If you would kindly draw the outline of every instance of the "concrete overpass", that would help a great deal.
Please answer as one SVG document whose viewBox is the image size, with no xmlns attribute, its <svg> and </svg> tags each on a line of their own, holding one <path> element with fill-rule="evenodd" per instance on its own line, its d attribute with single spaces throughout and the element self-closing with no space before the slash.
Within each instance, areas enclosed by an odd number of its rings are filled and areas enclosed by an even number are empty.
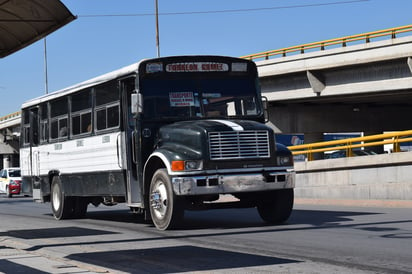
<svg viewBox="0 0 412 274">
<path fill-rule="evenodd" d="M 246 56 L 245 58 L 254 59 L 258 66 L 263 94 L 268 98 L 269 104 L 270 121 L 277 132 L 289 134 L 304 133 L 305 143 L 323 141 L 323 133 L 362 132 L 366 135 L 376 134 L 388 131 L 409 130 L 412 126 L 412 35 L 412 25 L 324 41 Z M 385 200 L 412 201 L 412 152 L 397 153 L 313 161 L 296 162 L 297 180 L 295 195 L 300 198 L 318 199 L 367 200 Z M 383 151 L 383 146 L 373 148 L 377 151 Z"/>
<path fill-rule="evenodd" d="M 19 111 L 0 118 L 0 169 L 3 168 L 19 166 L 19 142 L 20 132 L 21 116 Z"/>
<path fill-rule="evenodd" d="M 379 36 L 379 41 L 374 42 L 365 34 L 319 42 L 316 50 L 311 44 L 293 47 L 299 50 L 297 54 L 286 56 L 280 56 L 266 60 L 255 60 L 258 67 L 263 93 L 268 99 L 270 103 L 270 120 L 274 125 L 279 133 L 304 133 L 306 142 L 321 141 L 324 132 L 363 132 L 367 135 L 389 131 L 410 129 L 412 124 L 412 56 L 412 36 L 396 37 L 392 32 L 388 30 L 389 37 Z M 357 44 L 349 46 L 347 42 L 352 37 L 356 38 Z M 252 59 L 264 57 L 264 53 L 245 57 Z M 335 45 L 330 49 L 324 49 L 325 42 Z M 412 31 L 412 25 L 407 27 L 406 31 Z M 312 49 L 301 52 L 305 46 Z M 400 29 L 405 32 L 405 26 Z M 281 53 L 282 49 L 276 52 Z"/>
</svg>

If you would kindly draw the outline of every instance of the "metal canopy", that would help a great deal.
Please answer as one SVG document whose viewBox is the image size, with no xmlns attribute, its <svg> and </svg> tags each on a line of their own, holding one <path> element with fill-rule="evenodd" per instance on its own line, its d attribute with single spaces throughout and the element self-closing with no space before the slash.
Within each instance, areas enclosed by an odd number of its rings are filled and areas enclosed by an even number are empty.
<svg viewBox="0 0 412 274">
<path fill-rule="evenodd" d="M 0 58 L 7 56 L 33 43 L 72 21 L 77 18 L 66 8 L 66 6 L 58 0 L 0 0 Z"/>
</svg>

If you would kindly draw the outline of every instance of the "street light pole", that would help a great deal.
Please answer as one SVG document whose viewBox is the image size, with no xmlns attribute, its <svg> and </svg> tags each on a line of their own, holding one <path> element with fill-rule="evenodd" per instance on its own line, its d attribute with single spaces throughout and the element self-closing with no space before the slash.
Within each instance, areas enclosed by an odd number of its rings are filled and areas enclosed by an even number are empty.
<svg viewBox="0 0 412 274">
<path fill-rule="evenodd" d="M 156 28 L 156 43 L 157 53 L 157 57 L 160 57 L 160 51 L 159 34 L 159 30 L 158 13 L 158 0 L 155 0 L 155 12 Z"/>
<path fill-rule="evenodd" d="M 45 82 L 45 94 L 48 94 L 48 72 L 47 55 L 47 47 L 46 36 L 44 39 L 44 66 Z"/>
</svg>

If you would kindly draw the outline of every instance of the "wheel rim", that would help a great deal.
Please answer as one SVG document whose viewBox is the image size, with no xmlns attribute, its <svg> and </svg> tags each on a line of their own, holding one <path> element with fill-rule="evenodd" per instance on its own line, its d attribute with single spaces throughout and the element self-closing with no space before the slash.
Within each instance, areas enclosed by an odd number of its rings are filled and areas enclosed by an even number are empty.
<svg viewBox="0 0 412 274">
<path fill-rule="evenodd" d="M 54 185 L 53 189 L 52 198 L 52 205 L 54 209 L 55 210 L 57 211 L 60 207 L 61 202 L 60 195 L 59 187 L 58 185 Z"/>
<path fill-rule="evenodd" d="M 151 198 L 150 196 L 151 203 L 150 203 L 153 210 L 153 212 L 158 219 L 163 219 L 165 216 L 167 211 L 168 205 L 168 201 L 167 190 L 165 185 L 162 180 L 158 180 L 154 185 L 154 186 L 151 193 Z"/>
</svg>

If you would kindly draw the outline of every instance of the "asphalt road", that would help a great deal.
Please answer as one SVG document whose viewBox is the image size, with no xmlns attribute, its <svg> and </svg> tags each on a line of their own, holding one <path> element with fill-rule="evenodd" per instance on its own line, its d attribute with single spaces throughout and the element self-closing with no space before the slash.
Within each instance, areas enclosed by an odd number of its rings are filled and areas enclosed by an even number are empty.
<svg viewBox="0 0 412 274">
<path fill-rule="evenodd" d="M 21 197 L 8 198 L 0 194 L 0 272 L 7 273 L 227 273 L 412 273 L 412 219 L 411 208 L 393 208 L 342 206 L 328 206 L 297 204 L 287 224 L 278 226 L 266 225 L 262 222 L 255 209 L 235 209 L 187 212 L 182 229 L 171 231 L 158 231 L 151 224 L 145 223 L 123 205 L 93 208 L 90 204 L 86 219 L 57 221 L 51 215 L 50 204 L 40 204 L 32 202 L 31 198 Z"/>
</svg>

